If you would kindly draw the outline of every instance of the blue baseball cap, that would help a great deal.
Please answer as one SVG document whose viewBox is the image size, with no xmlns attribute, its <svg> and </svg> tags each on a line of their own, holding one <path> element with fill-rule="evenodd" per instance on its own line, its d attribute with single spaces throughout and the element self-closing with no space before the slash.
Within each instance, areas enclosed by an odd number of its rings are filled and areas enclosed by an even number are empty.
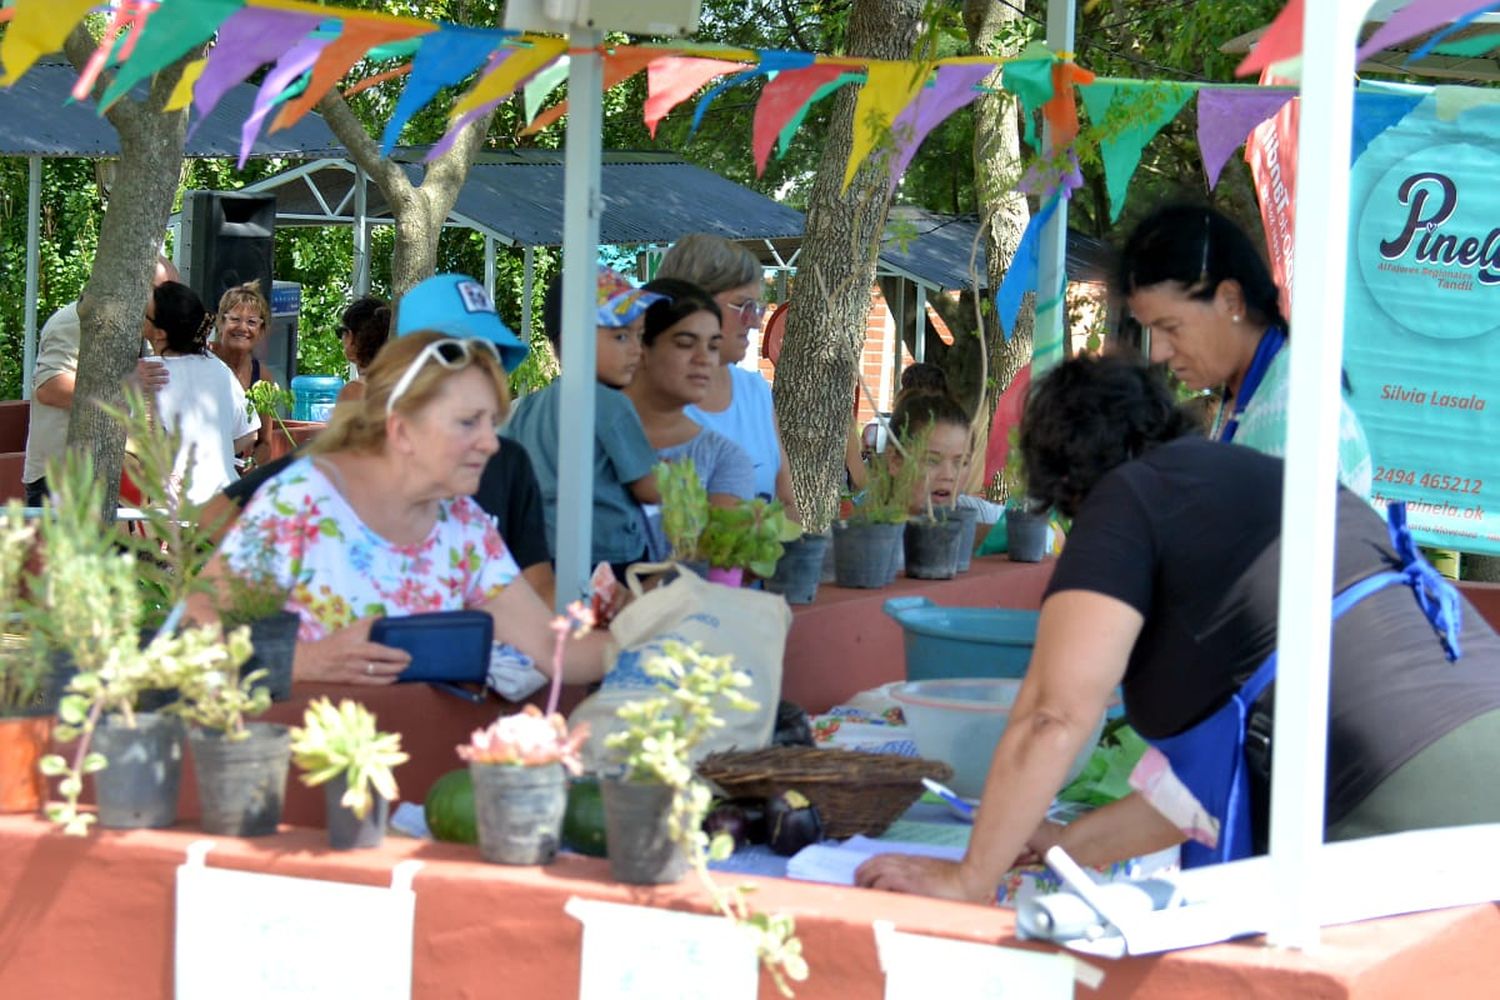
<svg viewBox="0 0 1500 1000">
<path fill-rule="evenodd" d="M 507 374 L 519 366 L 529 352 L 529 345 L 521 341 L 501 320 L 490 296 L 481 283 L 470 277 L 458 274 L 440 274 L 420 282 L 398 300 L 395 333 L 398 337 L 417 332 L 435 330 L 455 337 L 483 339 L 495 343 Z"/>
</svg>

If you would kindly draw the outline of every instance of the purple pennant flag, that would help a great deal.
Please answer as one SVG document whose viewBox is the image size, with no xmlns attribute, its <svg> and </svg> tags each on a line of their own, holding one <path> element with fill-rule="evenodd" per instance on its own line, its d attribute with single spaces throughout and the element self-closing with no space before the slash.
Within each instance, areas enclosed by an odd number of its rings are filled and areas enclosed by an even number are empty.
<svg viewBox="0 0 1500 1000">
<path fill-rule="evenodd" d="M 1294 96 L 1294 92 L 1253 88 L 1210 88 L 1199 90 L 1197 110 L 1197 136 L 1210 190 L 1215 187 L 1223 167 L 1234 150 L 1244 143 L 1251 131 L 1261 123 L 1275 115 Z"/>
<path fill-rule="evenodd" d="M 238 165 L 239 169 L 244 169 L 265 118 L 277 104 L 277 99 L 282 92 L 316 63 L 323 50 L 333 38 L 310 36 L 304 38 L 281 56 L 273 70 L 267 75 L 258 92 L 251 113 L 242 126 L 241 149 Z"/>
<path fill-rule="evenodd" d="M 957 64 L 940 66 L 932 84 L 923 88 L 895 119 L 892 129 L 897 149 L 890 175 L 890 185 L 893 190 L 927 135 L 947 118 L 979 96 L 980 92 L 974 88 L 995 69 L 992 64 Z"/>
<path fill-rule="evenodd" d="M 245 7 L 233 14 L 220 26 L 217 43 L 209 53 L 205 67 L 194 88 L 194 102 L 200 114 L 195 128 L 208 116 L 227 91 L 244 80 L 263 64 L 273 62 L 295 45 L 324 19 L 322 15 L 253 7 Z"/>
<path fill-rule="evenodd" d="M 1403 8 L 1392 16 L 1358 49 L 1357 58 L 1363 60 L 1373 54 L 1439 26 L 1461 18 L 1465 15 L 1494 6 L 1496 0 L 1411 0 Z"/>
<path fill-rule="evenodd" d="M 1017 190 L 1028 195 L 1037 197 L 1044 203 L 1060 192 L 1064 199 L 1070 198 L 1072 192 L 1084 184 L 1075 147 L 1070 145 L 1059 154 L 1035 157 L 1028 166 L 1017 184 Z"/>
</svg>

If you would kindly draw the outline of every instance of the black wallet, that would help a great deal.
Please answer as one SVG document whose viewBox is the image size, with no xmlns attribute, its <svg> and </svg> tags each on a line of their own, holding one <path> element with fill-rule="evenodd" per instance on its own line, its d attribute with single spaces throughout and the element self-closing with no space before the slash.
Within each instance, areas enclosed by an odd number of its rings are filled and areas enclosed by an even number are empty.
<svg viewBox="0 0 1500 1000">
<path fill-rule="evenodd" d="M 410 654 L 412 660 L 397 678 L 398 682 L 421 682 L 454 684 L 485 683 L 488 678 L 494 623 L 490 612 L 475 610 L 460 610 L 381 618 L 371 624 L 370 641 L 404 650 Z"/>
</svg>

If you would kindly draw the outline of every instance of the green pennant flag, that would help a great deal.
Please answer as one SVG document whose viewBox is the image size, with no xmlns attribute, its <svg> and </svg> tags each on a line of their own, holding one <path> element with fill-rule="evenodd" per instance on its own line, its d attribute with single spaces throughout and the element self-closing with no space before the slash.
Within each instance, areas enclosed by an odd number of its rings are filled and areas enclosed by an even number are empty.
<svg viewBox="0 0 1500 1000">
<path fill-rule="evenodd" d="M 1051 99 L 1054 93 L 1052 68 L 1055 58 L 1052 52 L 1039 42 L 1033 42 L 1017 59 L 1005 63 L 1002 69 L 1002 87 L 1020 100 L 1023 110 L 1025 140 L 1033 148 L 1037 148 L 1035 129 L 1035 112 Z"/>
<path fill-rule="evenodd" d="M 1117 220 L 1122 210 L 1129 183 L 1138 166 L 1144 147 L 1162 127 L 1174 118 L 1195 89 L 1190 86 L 1168 82 L 1110 81 L 1080 86 L 1084 104 L 1098 136 L 1110 201 L 1111 221 Z"/>
<path fill-rule="evenodd" d="M 170 10 L 154 10 L 142 32 L 130 59 L 119 67 L 115 80 L 107 89 L 101 102 L 101 108 L 106 107 L 128 92 L 138 83 L 170 65 L 194 47 L 208 39 L 226 19 L 245 6 L 244 0 L 191 0 L 172 4 Z"/>
<path fill-rule="evenodd" d="M 545 100 L 567 76 L 569 71 L 569 57 L 564 55 L 542 69 L 524 85 L 523 96 L 525 122 L 529 124 L 536 116 Z"/>
</svg>

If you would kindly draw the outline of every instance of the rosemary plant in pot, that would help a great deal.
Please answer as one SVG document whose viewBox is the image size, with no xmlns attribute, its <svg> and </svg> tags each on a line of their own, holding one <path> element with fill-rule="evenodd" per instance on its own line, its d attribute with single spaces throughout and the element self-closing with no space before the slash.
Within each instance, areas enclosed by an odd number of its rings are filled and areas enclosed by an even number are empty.
<svg viewBox="0 0 1500 1000">
<path fill-rule="evenodd" d="M 383 840 L 391 802 L 400 794 L 392 770 L 410 758 L 400 750 L 401 734 L 378 732 L 374 715 L 361 704 L 345 699 L 336 708 L 326 697 L 311 701 L 304 714 L 304 726 L 290 730 L 293 760 L 303 772 L 302 781 L 310 787 L 324 785 L 329 844 L 336 849 L 377 847 Z"/>
<path fill-rule="evenodd" d="M 51 694 L 60 720 L 54 735 L 60 744 L 76 743 L 69 760 L 52 754 L 41 761 L 42 773 L 59 778 L 57 801 L 48 804 L 47 815 L 70 833 L 83 834 L 96 818 L 107 827 L 161 827 L 175 822 L 182 753 L 181 722 L 167 714 L 138 711 L 144 693 L 175 688 L 184 655 L 223 655 L 216 633 L 160 637 L 143 647 L 139 627 L 146 599 L 135 554 L 115 551 L 115 536 L 99 523 L 103 491 L 85 454 L 71 453 L 48 469 L 55 501 L 37 522 L 43 548 L 43 569 L 29 581 L 34 599 L 27 612 L 35 640 L 46 645 L 57 689 Z M 85 774 L 94 774 L 98 816 L 78 809 Z"/>
<path fill-rule="evenodd" d="M 245 674 L 260 671 L 272 702 L 291 698 L 293 661 L 300 620 L 297 614 L 285 609 L 290 588 L 278 578 L 267 564 L 273 549 L 266 547 L 259 550 L 264 564 L 244 566 L 224 576 L 216 600 L 219 615 L 226 631 L 243 625 L 249 629 L 253 653 L 242 669 Z"/>
<path fill-rule="evenodd" d="M 569 732 L 565 718 L 556 711 L 561 685 L 563 648 L 569 636 L 583 636 L 593 627 L 593 612 L 581 602 L 575 602 L 551 624 L 555 637 L 552 684 L 545 713 L 528 704 L 521 712 L 498 719 L 486 729 L 474 731 L 468 743 L 456 747 L 459 757 L 468 763 L 472 780 L 474 809 L 481 854 L 486 861 L 503 864 L 536 865 L 549 863 L 558 851 L 568 795 L 568 773 L 578 775 L 582 769 L 579 752 L 589 730 L 584 724 Z"/>
<path fill-rule="evenodd" d="M 650 658 L 643 669 L 658 680 L 659 695 L 621 705 L 617 713 L 627 727 L 606 737 L 607 746 L 622 766 L 622 773 L 603 781 L 607 852 L 613 877 L 629 884 L 661 884 L 677 881 L 691 867 L 718 911 L 751 934 L 759 957 L 783 995 L 791 995 L 787 980 L 806 980 L 808 971 L 791 917 L 753 912 L 748 904 L 746 887 L 723 888 L 708 874 L 709 861 L 726 859 L 735 848 L 731 835 L 720 832 L 711 839 L 702 829 L 713 798 L 708 786 L 693 773 L 693 755 L 707 734 L 722 725 L 718 706 L 753 712 L 756 704 L 741 693 L 752 682 L 743 672 L 735 670 L 731 657 L 709 657 L 696 648 L 667 640 L 660 655 Z"/>
<path fill-rule="evenodd" d="M 871 466 L 866 489 L 859 502 L 853 505 L 848 517 L 835 522 L 833 526 L 835 581 L 840 587 L 879 588 L 891 582 L 896 572 L 908 514 L 909 497 L 918 471 L 914 463 L 905 463 L 899 472 L 891 472 L 886 463 L 876 461 Z"/>
<path fill-rule="evenodd" d="M 26 521 L 19 502 L 12 500 L 0 517 L 0 622 L 4 622 L 0 640 L 0 813 L 33 812 L 39 809 L 46 789 L 37 766 L 51 739 L 52 717 L 41 701 L 49 664 L 41 644 L 33 644 L 24 614 L 22 598 L 24 565 L 36 538 L 35 526 Z"/>
<path fill-rule="evenodd" d="M 1013 428 L 1009 435 L 1009 451 L 1001 475 L 1001 486 L 1006 498 L 1006 509 L 1004 517 L 1008 555 L 1012 561 L 1039 562 L 1047 552 L 1048 511 L 1040 507 L 1028 496 L 1024 462 L 1019 444 L 1018 431 Z"/>
</svg>

